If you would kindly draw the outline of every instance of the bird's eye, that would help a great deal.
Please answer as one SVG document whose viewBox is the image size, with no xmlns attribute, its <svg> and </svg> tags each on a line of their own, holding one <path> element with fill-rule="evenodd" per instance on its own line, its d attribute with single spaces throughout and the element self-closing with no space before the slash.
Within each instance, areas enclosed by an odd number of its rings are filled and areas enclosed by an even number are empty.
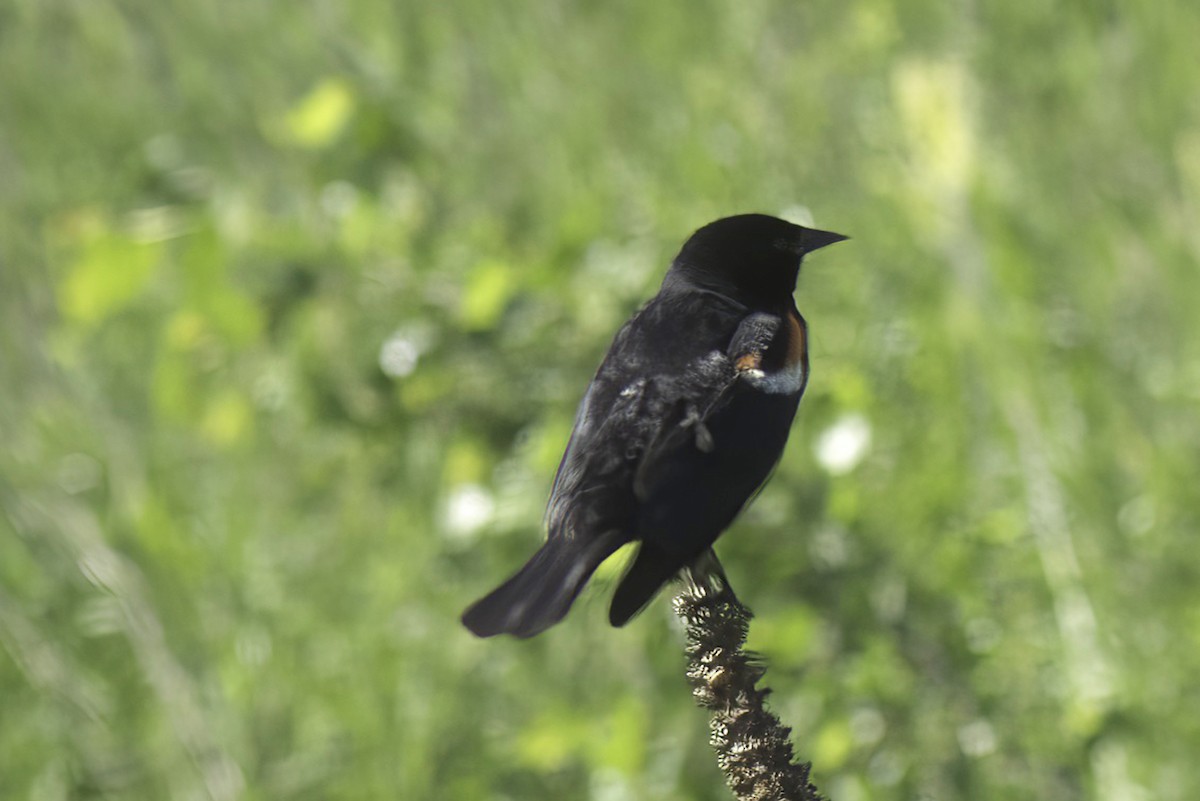
<svg viewBox="0 0 1200 801">
<path fill-rule="evenodd" d="M 796 254 L 802 253 L 802 245 L 797 239 L 782 237 L 774 240 L 772 244 L 774 249 L 779 251 Z"/>
</svg>

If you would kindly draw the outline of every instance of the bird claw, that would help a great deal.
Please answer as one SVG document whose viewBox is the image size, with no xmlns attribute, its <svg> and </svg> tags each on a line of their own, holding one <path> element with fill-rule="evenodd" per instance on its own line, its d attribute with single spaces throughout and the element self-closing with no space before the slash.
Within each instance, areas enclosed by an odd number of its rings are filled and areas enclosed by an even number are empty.
<svg viewBox="0 0 1200 801">
<path fill-rule="evenodd" d="M 680 425 L 684 427 L 693 427 L 696 447 L 703 453 L 710 453 L 714 450 L 715 444 L 712 435 L 696 408 L 689 408 L 688 414 Z"/>
</svg>

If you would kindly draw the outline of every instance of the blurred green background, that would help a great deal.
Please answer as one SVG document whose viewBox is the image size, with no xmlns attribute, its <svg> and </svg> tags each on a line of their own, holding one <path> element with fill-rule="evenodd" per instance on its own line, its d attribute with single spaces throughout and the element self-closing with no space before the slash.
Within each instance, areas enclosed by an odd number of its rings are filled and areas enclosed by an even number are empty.
<svg viewBox="0 0 1200 801">
<path fill-rule="evenodd" d="M 813 378 L 776 478 L 719 547 L 735 586 L 758 614 L 751 643 L 769 659 L 773 700 L 822 789 L 839 801 L 870 799 L 1194 799 L 1200 796 L 1200 556 L 1200 343 L 1194 318 L 1200 297 L 1200 8 L 1185 3 L 779 2 L 389 2 L 5 0 L 0 21 L 0 799 L 728 799 L 682 676 L 681 637 L 664 597 L 625 630 L 608 629 L 604 610 L 619 564 L 607 564 L 565 624 L 532 641 L 475 641 L 458 624 L 460 609 L 515 568 L 535 547 L 544 500 L 580 394 L 619 323 L 653 293 L 679 243 L 697 226 L 728 213 L 764 210 L 852 235 L 807 263 L 797 297 L 813 331 Z"/>
</svg>

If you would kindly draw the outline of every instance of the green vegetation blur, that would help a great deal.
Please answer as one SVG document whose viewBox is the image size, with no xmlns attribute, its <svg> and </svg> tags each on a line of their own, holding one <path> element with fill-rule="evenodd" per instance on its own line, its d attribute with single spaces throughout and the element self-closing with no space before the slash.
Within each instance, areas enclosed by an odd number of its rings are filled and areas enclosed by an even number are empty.
<svg viewBox="0 0 1200 801">
<path fill-rule="evenodd" d="M 0 799 L 478 799 L 717 800 L 728 796 L 682 674 L 681 635 L 665 596 L 623 631 L 607 627 L 605 609 L 624 552 L 605 566 L 564 624 L 531 641 L 476 641 L 457 622 L 462 608 L 516 568 L 538 543 L 543 503 L 582 391 L 617 326 L 652 293 L 682 239 L 712 218 L 751 210 L 779 214 L 854 237 L 809 259 L 796 297 L 813 331 L 812 380 L 776 477 L 717 547 L 741 596 L 757 613 L 750 644 L 768 660 L 772 699 L 821 789 L 838 801 L 989 799 L 1191 800 L 1200 797 L 1200 489 L 1200 269 L 1200 9 L 1187 3 L 726 2 L 311 2 L 6 0 L 0 21 Z"/>
</svg>

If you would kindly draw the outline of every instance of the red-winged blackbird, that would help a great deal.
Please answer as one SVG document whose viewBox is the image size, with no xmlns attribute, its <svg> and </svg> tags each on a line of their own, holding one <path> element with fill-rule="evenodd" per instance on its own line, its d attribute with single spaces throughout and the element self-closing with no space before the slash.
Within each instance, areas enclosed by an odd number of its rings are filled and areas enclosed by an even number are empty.
<svg viewBox="0 0 1200 801">
<path fill-rule="evenodd" d="M 530 638 L 562 619 L 597 566 L 626 542 L 641 541 L 636 558 L 616 589 L 609 613 L 613 626 L 625 625 L 680 569 L 705 563 L 720 568 L 709 548 L 766 479 L 779 460 L 808 377 L 806 324 L 792 297 L 803 255 L 847 237 L 792 224 L 767 215 L 749 214 L 720 219 L 694 232 L 674 260 L 657 295 L 620 329 L 583 399 L 547 505 L 547 542 L 513 577 L 469 608 L 461 620 L 481 638 L 503 633 Z"/>
</svg>

